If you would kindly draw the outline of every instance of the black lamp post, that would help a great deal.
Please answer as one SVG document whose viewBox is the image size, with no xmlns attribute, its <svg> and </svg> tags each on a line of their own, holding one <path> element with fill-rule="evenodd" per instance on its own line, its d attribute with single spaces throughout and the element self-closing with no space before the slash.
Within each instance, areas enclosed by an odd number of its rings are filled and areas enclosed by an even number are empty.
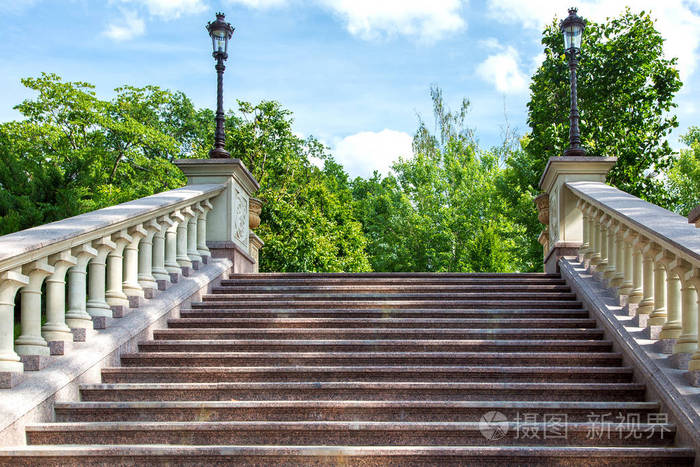
<svg viewBox="0 0 700 467">
<path fill-rule="evenodd" d="M 561 21 L 560 26 L 561 31 L 564 37 L 565 49 L 568 56 L 570 73 L 571 100 L 570 121 L 570 147 L 564 152 L 564 156 L 585 156 L 585 151 L 581 145 L 579 122 L 580 118 L 577 106 L 577 77 L 576 70 L 578 63 L 577 55 L 580 50 L 582 35 L 585 25 L 585 21 L 577 15 L 577 8 L 570 8 L 568 17 Z"/>
<path fill-rule="evenodd" d="M 216 20 L 207 24 L 206 28 L 212 40 L 213 52 L 213 56 L 216 60 L 215 68 L 217 72 L 217 106 L 216 119 L 215 144 L 213 149 L 209 153 L 209 158 L 230 158 L 230 154 L 224 149 L 225 143 L 224 118 L 223 101 L 223 75 L 225 68 L 224 61 L 228 58 L 227 49 L 229 40 L 232 36 L 234 29 L 228 22 L 225 22 L 225 15 L 220 12 L 216 14 Z"/>
</svg>

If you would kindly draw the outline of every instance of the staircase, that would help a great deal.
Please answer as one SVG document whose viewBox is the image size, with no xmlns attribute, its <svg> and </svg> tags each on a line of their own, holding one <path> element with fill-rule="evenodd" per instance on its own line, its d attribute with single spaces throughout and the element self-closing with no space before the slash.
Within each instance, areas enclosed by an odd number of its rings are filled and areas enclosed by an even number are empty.
<svg viewBox="0 0 700 467">
<path fill-rule="evenodd" d="M 537 274 L 257 274 L 234 276 L 168 324 L 168 328 L 154 333 L 153 340 L 141 343 L 137 353 L 121 355 L 121 367 L 103 369 L 101 384 L 82 385 L 80 402 L 55 404 L 55 422 L 27 426 L 28 447 L 0 456 L 0 464 L 22 465 L 183 464 L 423 465 L 693 465 L 694 451 L 674 446 L 675 429 L 654 401 L 645 401 L 645 386 L 634 383 L 633 374 L 560 276 Z"/>
</svg>

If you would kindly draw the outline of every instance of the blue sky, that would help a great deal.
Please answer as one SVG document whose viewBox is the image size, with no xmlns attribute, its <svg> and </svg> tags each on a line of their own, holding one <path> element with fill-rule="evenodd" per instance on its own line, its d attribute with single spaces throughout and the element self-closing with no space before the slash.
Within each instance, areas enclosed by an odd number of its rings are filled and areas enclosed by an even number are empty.
<svg viewBox="0 0 700 467">
<path fill-rule="evenodd" d="M 352 175 L 368 176 L 374 168 L 386 172 L 392 160 L 408 153 L 418 114 L 432 122 L 429 92 L 430 84 L 442 86 L 447 102 L 456 107 L 464 96 L 472 102 L 470 121 L 483 147 L 499 144 L 505 122 L 521 134 L 527 132 L 528 80 L 541 58 L 540 33 L 543 25 L 566 14 L 568 3 L 554 0 L 107 0 L 0 0 L 0 122 L 20 118 L 12 107 L 31 95 L 20 84 L 21 78 L 49 71 L 68 79 L 94 83 L 100 96 L 109 97 L 116 86 L 153 84 L 184 92 L 200 107 L 215 105 L 215 76 L 205 24 L 221 9 L 235 28 L 225 78 L 225 106 L 233 107 L 235 98 L 256 102 L 262 99 L 276 99 L 295 114 L 294 130 L 301 135 L 314 135 L 326 144 Z M 678 148 L 678 137 L 689 125 L 697 125 L 700 108 L 697 48 L 700 41 L 700 0 L 636 0 L 632 2 L 609 0 L 578 1 L 580 15 L 597 21 L 619 13 L 629 2 L 634 9 L 649 9 L 658 20 L 657 26 L 667 40 L 666 53 L 678 57 L 684 87 L 678 97 L 680 128 L 670 140 Z"/>
</svg>

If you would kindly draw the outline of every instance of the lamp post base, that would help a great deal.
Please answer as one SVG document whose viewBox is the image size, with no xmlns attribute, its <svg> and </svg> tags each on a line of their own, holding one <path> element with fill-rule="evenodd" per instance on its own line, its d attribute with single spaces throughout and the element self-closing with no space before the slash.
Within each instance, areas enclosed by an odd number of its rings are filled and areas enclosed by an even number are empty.
<svg viewBox="0 0 700 467">
<path fill-rule="evenodd" d="M 569 148 L 565 150 L 563 155 L 567 157 L 571 156 L 576 157 L 586 156 L 586 151 L 582 148 Z"/>
<path fill-rule="evenodd" d="M 222 148 L 216 147 L 209 151 L 209 158 L 213 159 L 222 158 L 231 158 L 231 156 L 229 152 Z"/>
</svg>

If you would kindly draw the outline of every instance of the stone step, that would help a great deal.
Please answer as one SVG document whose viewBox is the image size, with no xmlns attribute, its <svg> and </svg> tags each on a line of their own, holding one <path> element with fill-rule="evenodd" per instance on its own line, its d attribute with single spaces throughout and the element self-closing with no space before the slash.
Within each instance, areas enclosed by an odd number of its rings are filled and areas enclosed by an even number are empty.
<svg viewBox="0 0 700 467">
<path fill-rule="evenodd" d="M 408 352 L 320 352 L 145 352 L 122 354 L 121 359 L 122 366 L 182 366 L 183 368 L 195 366 L 258 366 L 301 365 L 305 366 L 334 365 L 448 365 L 529 366 L 621 366 L 622 358 L 621 353 L 607 352 L 597 353 L 587 352 Z"/>
<path fill-rule="evenodd" d="M 522 318 L 497 319 L 454 318 L 189 318 L 185 319 L 171 319 L 167 321 L 169 328 L 299 328 L 365 328 L 369 327 L 378 328 L 408 329 L 415 328 L 432 328 L 503 329 L 507 328 L 514 329 L 538 328 L 549 327 L 553 329 L 572 328 L 596 328 L 596 323 L 594 319 L 558 319 L 554 320 L 541 318 L 526 319 Z"/>
<path fill-rule="evenodd" d="M 250 339 L 246 340 L 187 340 L 171 341 L 155 340 L 138 342 L 139 352 L 310 352 L 431 352 L 445 350 L 452 352 L 602 352 L 612 350 L 612 342 L 605 340 L 551 340 L 533 341 L 511 340 L 403 340 L 293 340 Z"/>
<path fill-rule="evenodd" d="M 443 382 L 263 382 L 246 383 L 236 382 L 231 383 L 130 383 L 81 385 L 80 392 L 83 401 L 159 401 L 189 400 L 194 401 L 273 400 L 423 400 L 560 401 L 643 401 L 645 389 L 644 385 L 632 383 L 516 383 L 470 382 L 465 383 Z"/>
<path fill-rule="evenodd" d="M 231 274 L 229 280 L 234 281 L 240 279 L 251 279 L 258 280 L 299 278 L 310 279 L 316 281 L 320 279 L 335 279 L 340 278 L 356 280 L 368 279 L 389 278 L 405 280 L 419 278 L 435 280 L 453 279 L 546 279 L 561 280 L 561 276 L 557 274 L 533 273 L 461 273 L 439 272 L 375 272 L 353 273 L 341 273 L 273 272 L 266 273 L 241 273 Z"/>
<path fill-rule="evenodd" d="M 375 299 L 369 300 L 347 300 L 335 299 L 317 300 L 313 299 L 299 300 L 262 300 L 245 300 L 238 298 L 230 297 L 226 300 L 213 300 L 208 296 L 204 296 L 208 308 L 223 308 L 228 309 L 255 308 L 290 309 L 313 308 L 345 309 L 351 307 L 355 309 L 374 309 L 378 308 L 399 309 L 499 309 L 539 309 L 545 306 L 554 309 L 582 309 L 582 303 L 573 299 L 561 300 L 550 299 L 515 300 L 503 300 L 495 299 L 491 300 L 473 299 L 437 300 L 433 299 L 415 300 L 404 300 L 388 299 L 381 301 Z"/>
<path fill-rule="evenodd" d="M 275 301 L 326 301 L 330 300 L 346 302 L 371 300 L 380 304 L 386 301 L 467 301 L 471 300 L 488 301 L 496 300 L 502 302 L 530 300 L 537 300 L 543 302 L 551 301 L 576 300 L 576 294 L 571 292 L 551 292 L 541 291 L 519 292 L 492 291 L 486 292 L 462 292 L 458 291 L 423 293 L 415 292 L 411 293 L 404 292 L 398 293 L 357 293 L 325 292 L 287 293 L 238 293 L 234 294 L 221 292 L 203 295 L 203 301 L 226 301 L 245 300 L 252 301 L 256 300 Z"/>
<path fill-rule="evenodd" d="M 220 287 L 261 286 L 267 286 L 271 287 L 288 286 L 294 287 L 298 286 L 307 287 L 332 286 L 383 286 L 387 287 L 400 286 L 410 286 L 414 287 L 433 286 L 443 287 L 486 286 L 569 286 L 563 278 L 520 278 L 516 277 L 502 278 L 461 278 L 457 277 L 449 278 L 422 277 L 416 278 L 371 278 L 367 277 L 355 278 L 318 278 L 289 277 L 287 278 L 251 279 L 238 278 L 222 280 Z"/>
<path fill-rule="evenodd" d="M 416 318 L 498 318 L 502 319 L 509 318 L 585 319 L 590 317 L 588 311 L 571 309 L 559 310 L 555 309 L 507 310 L 488 309 L 484 310 L 427 309 L 419 310 L 411 309 L 387 310 L 377 309 L 373 310 L 367 309 L 356 310 L 352 309 L 302 309 L 298 310 L 282 309 L 244 309 L 228 310 L 209 307 L 209 302 L 193 304 L 193 309 L 180 311 L 180 318 L 263 318 L 267 317 L 280 318 L 286 317 L 311 318 Z"/>
<path fill-rule="evenodd" d="M 554 283 L 532 284 L 497 283 L 475 284 L 422 284 L 418 285 L 396 284 L 377 284 L 373 283 L 355 284 L 295 285 L 279 284 L 266 282 L 256 285 L 227 281 L 228 285 L 224 285 L 212 288 L 212 293 L 227 293 L 231 294 L 246 293 L 266 294 L 271 293 L 299 293 L 328 292 L 395 293 L 414 292 L 426 293 L 441 292 L 445 293 L 460 292 L 492 292 L 496 291 L 519 292 L 571 292 L 571 288 L 565 284 Z"/>
<path fill-rule="evenodd" d="M 629 367 L 580 367 L 564 366 L 560 367 L 548 366 L 537 367 L 497 366 L 466 366 L 462 365 L 448 366 L 293 366 L 243 367 L 119 367 L 102 369 L 102 383 L 185 382 L 250 382 L 265 381 L 288 382 L 399 381 L 486 382 L 490 381 L 509 382 L 598 382 L 604 383 L 632 382 L 633 370 Z"/>
<path fill-rule="evenodd" d="M 172 329 L 154 330 L 153 335 L 156 340 L 242 339 L 303 339 L 307 338 L 334 339 L 471 339 L 491 340 L 496 339 L 527 340 L 581 339 L 585 340 L 602 339 L 604 335 L 603 329 L 554 329 L 550 328 L 510 329 L 464 329 L 416 328 L 410 329 L 372 328 L 293 328 L 289 329 L 263 328 L 201 328 L 179 329 Z"/>
<path fill-rule="evenodd" d="M 626 421 L 638 416 L 641 422 L 646 422 L 659 411 L 659 404 L 652 402 L 600 402 L 476 401 L 425 401 L 400 400 L 396 401 L 181 401 L 89 402 L 55 403 L 56 422 L 90 422 L 95 421 L 110 422 L 133 421 L 202 421 L 203 417 L 207 421 L 405 421 L 479 422 L 486 413 L 496 411 L 510 421 L 530 419 L 538 423 L 556 417 L 572 422 L 590 422 L 594 420 Z"/>
<path fill-rule="evenodd" d="M 440 422 L 290 421 L 257 421 L 117 422 L 47 423 L 26 425 L 27 445 L 109 444 L 264 445 L 343 445 L 348 444 L 370 446 L 377 445 L 418 446 L 491 445 L 497 438 L 499 445 L 531 445 L 534 439 L 544 438 L 548 431 L 547 443 L 551 446 L 666 446 L 671 444 L 675 435 L 675 426 L 671 424 L 648 424 L 567 422 L 562 419 L 554 424 L 518 422 L 491 424 L 475 422 Z M 597 437 L 598 429 L 603 435 Z"/>
<path fill-rule="evenodd" d="M 347 466 L 389 465 L 398 466 L 430 466 L 511 467 L 517 465 L 540 466 L 565 465 L 579 465 L 609 467 L 615 465 L 644 466 L 691 466 L 695 463 L 693 449 L 670 447 L 610 447 L 603 449 L 598 447 L 548 446 L 409 446 L 222 446 L 143 445 L 133 446 L 103 445 L 99 446 L 30 446 L 18 448 L 0 448 L 0 463 L 17 466 L 100 466 L 109 465 L 132 466 L 139 465 L 162 466 L 222 465 L 253 466 L 268 465 L 295 465 L 338 466 L 340 462 Z"/>
</svg>

